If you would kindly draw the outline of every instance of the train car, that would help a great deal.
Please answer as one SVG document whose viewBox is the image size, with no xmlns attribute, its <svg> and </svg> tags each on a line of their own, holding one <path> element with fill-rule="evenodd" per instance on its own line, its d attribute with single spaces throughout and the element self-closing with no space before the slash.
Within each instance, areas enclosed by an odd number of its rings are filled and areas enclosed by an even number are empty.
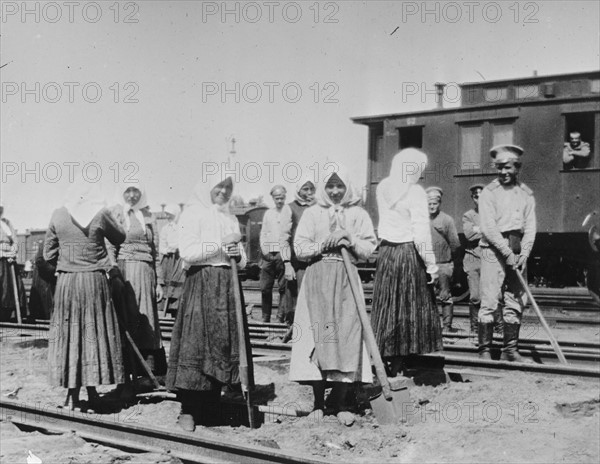
<svg viewBox="0 0 600 464">
<path fill-rule="evenodd" d="M 593 264 L 586 233 L 581 223 L 591 210 L 598 209 L 600 201 L 600 71 L 588 72 L 459 84 L 461 100 L 459 107 L 443 108 L 442 98 L 438 97 L 438 107 L 432 110 L 351 118 L 354 123 L 367 126 L 369 130 L 368 151 L 367 194 L 366 207 L 377 225 L 377 212 L 375 190 L 378 184 L 389 172 L 392 158 L 400 149 L 411 147 L 422 149 L 429 156 L 429 164 L 422 178 L 423 186 L 437 185 L 444 189 L 442 209 L 453 217 L 460 232 L 463 213 L 472 207 L 468 187 L 475 183 L 487 184 L 495 178 L 496 172 L 489 156 L 491 146 L 503 143 L 515 144 L 524 148 L 523 169 L 519 178 L 533 189 L 537 205 L 538 236 L 529 263 L 529 284 L 552 287 L 574 287 L 586 285 L 588 270 Z M 574 167 L 563 164 L 563 148 L 571 131 L 579 131 L 582 140 L 590 144 L 591 152 L 588 159 Z M 440 96 L 444 94 L 443 84 L 438 89 Z"/>
</svg>

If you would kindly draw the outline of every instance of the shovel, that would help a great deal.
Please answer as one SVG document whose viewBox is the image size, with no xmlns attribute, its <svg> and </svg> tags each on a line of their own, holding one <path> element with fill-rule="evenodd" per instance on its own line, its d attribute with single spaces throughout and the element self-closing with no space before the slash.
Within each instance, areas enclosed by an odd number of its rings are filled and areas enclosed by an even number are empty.
<svg viewBox="0 0 600 464">
<path fill-rule="evenodd" d="M 564 364 L 568 364 L 568 363 L 556 339 L 553 335 L 550 328 L 547 323 L 530 290 L 521 273 L 517 269 L 515 272 L 526 294 L 531 302 L 534 309 L 539 319 L 541 324 L 548 336 L 551 344 L 561 363 Z"/>
<path fill-rule="evenodd" d="M 342 248 L 341 251 L 348 278 L 357 308 L 363 331 L 367 351 L 375 368 L 376 374 L 382 388 L 382 394 L 371 400 L 371 405 L 373 413 L 381 425 L 396 424 L 400 420 L 405 421 L 408 412 L 414 409 L 413 403 L 409 397 L 408 386 L 412 385 L 412 381 L 403 377 L 388 379 L 365 306 L 358 284 L 353 278 L 354 268 L 346 248 Z"/>
<path fill-rule="evenodd" d="M 247 406 L 249 424 L 250 428 L 258 428 L 251 397 L 254 387 L 254 378 L 252 356 L 249 346 L 249 336 L 245 314 L 242 304 L 240 290 L 239 278 L 237 270 L 237 264 L 235 258 L 230 258 L 231 269 L 232 273 L 232 282 L 235 300 L 235 304 L 238 327 L 239 350 L 240 362 L 239 370 L 242 392 L 245 398 Z"/>
<path fill-rule="evenodd" d="M 13 287 L 13 291 L 15 303 L 16 315 L 18 324 L 22 324 L 22 317 L 21 312 L 20 297 L 16 277 L 15 266 L 13 261 L 9 265 L 11 276 L 12 283 Z"/>
</svg>

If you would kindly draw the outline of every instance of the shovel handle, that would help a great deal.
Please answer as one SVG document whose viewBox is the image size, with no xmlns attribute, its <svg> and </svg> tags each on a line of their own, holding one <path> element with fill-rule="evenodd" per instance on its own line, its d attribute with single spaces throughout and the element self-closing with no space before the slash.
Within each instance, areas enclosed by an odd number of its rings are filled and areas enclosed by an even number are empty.
<svg viewBox="0 0 600 464">
<path fill-rule="evenodd" d="M 384 397 L 389 401 L 393 399 L 391 389 L 385 369 L 366 310 L 364 301 L 357 283 L 353 278 L 353 270 L 354 266 L 351 262 L 349 254 L 346 248 L 342 248 L 341 251 L 345 268 L 357 308 L 363 331 L 364 339 L 368 352 L 375 369 L 377 377 L 382 387 Z"/>
<path fill-rule="evenodd" d="M 530 290 L 521 273 L 517 270 L 514 270 L 526 294 L 531 302 L 534 309 L 539 319 L 541 324 L 548 336 L 552 346 L 559 359 L 562 364 L 568 364 L 568 363 L 557 341 L 553 335 L 550 328 L 547 323 Z"/>
<path fill-rule="evenodd" d="M 252 364 L 251 355 L 248 351 L 248 335 L 241 298 L 240 289 L 239 278 L 237 270 L 237 263 L 235 258 L 230 258 L 231 271 L 236 313 L 238 325 L 239 353 L 240 361 L 239 371 L 242 388 L 247 404 L 249 422 L 250 428 L 257 428 L 252 401 L 251 394 L 254 387 L 253 362 Z"/>
<path fill-rule="evenodd" d="M 9 264 L 13 289 L 14 298 L 15 302 L 16 315 L 18 324 L 22 324 L 21 306 L 20 305 L 18 286 L 17 284 L 15 268 L 15 263 L 13 262 Z"/>
</svg>

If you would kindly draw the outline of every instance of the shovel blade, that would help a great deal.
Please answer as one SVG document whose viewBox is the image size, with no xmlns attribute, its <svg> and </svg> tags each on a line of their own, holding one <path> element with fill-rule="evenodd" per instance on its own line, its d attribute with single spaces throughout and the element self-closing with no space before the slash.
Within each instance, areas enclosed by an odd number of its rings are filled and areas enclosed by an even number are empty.
<svg viewBox="0 0 600 464">
<path fill-rule="evenodd" d="M 403 377 L 397 377 L 392 379 L 388 379 L 391 388 L 391 400 L 386 399 L 384 395 L 380 394 L 370 400 L 371 407 L 374 415 L 380 425 L 389 425 L 407 421 L 407 416 L 413 412 L 414 408 L 414 402 L 410 399 L 409 387 L 414 385 L 413 380 Z"/>
</svg>

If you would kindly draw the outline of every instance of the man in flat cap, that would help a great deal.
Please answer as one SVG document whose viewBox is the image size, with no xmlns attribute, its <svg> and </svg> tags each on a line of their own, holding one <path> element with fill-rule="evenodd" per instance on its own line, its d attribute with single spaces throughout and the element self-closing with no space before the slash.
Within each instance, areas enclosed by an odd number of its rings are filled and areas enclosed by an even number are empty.
<svg viewBox="0 0 600 464">
<path fill-rule="evenodd" d="M 532 190 L 518 180 L 523 149 L 514 145 L 499 145 L 491 149 L 490 153 L 498 172 L 498 178 L 489 184 L 482 190 L 479 200 L 479 207 L 482 237 L 480 243 L 482 248 L 481 275 L 481 307 L 479 313 L 479 355 L 485 359 L 491 359 L 490 352 L 492 343 L 494 320 L 494 312 L 498 306 L 500 298 L 504 299 L 503 317 L 504 327 L 504 345 L 501 360 L 524 362 L 517 349 L 522 314 L 526 301 L 526 295 L 515 272 L 523 272 L 534 243 L 536 232 L 535 201 Z"/>
<path fill-rule="evenodd" d="M 272 310 L 272 293 L 275 279 L 278 281 L 280 298 L 279 303 L 278 318 L 283 318 L 284 310 L 283 306 L 285 290 L 285 281 L 284 276 L 285 270 L 280 251 L 280 237 L 282 232 L 283 220 L 282 213 L 286 198 L 286 190 L 284 186 L 276 185 L 270 191 L 275 206 L 265 212 L 262 223 L 260 238 L 261 256 L 260 270 L 260 279 L 262 314 L 262 322 L 270 322 Z"/>
<path fill-rule="evenodd" d="M 430 219 L 431 234 L 435 257 L 439 270 L 439 277 L 436 286 L 436 295 L 438 303 L 442 305 L 443 330 L 450 332 L 458 332 L 452 327 L 453 317 L 453 303 L 451 291 L 451 283 L 454 269 L 454 265 L 460 245 L 459 239 L 454 221 L 448 214 L 440 211 L 443 193 L 441 187 L 430 187 L 426 189 Z"/>
</svg>

